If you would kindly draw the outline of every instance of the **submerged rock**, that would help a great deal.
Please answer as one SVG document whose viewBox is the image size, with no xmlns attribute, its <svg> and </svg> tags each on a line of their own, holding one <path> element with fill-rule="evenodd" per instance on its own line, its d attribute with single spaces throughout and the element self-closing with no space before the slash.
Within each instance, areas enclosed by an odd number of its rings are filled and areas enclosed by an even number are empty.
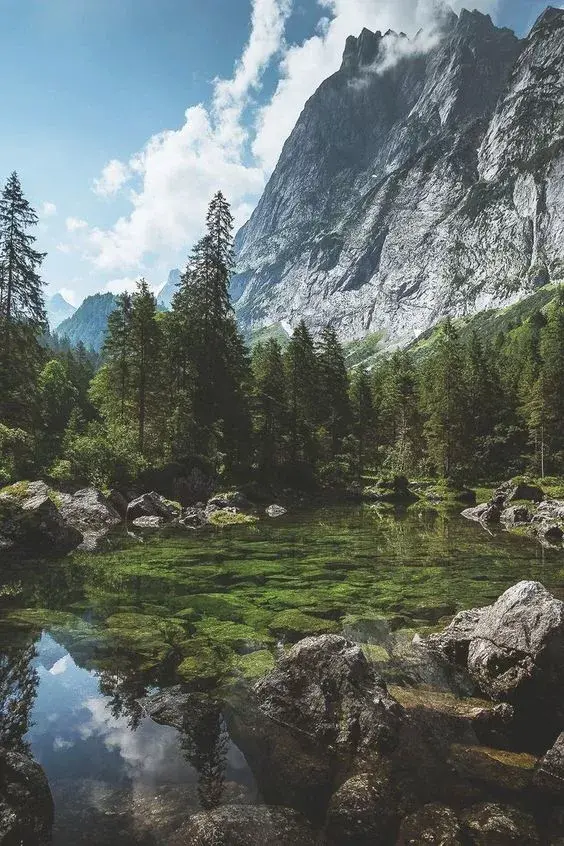
<svg viewBox="0 0 564 846">
<path fill-rule="evenodd" d="M 540 841 L 533 818 L 528 814 L 509 806 L 490 803 L 484 803 L 472 807 L 463 814 L 463 830 L 472 846 L 540 846 Z"/>
<path fill-rule="evenodd" d="M 18 846 L 23 843 L 27 846 L 45 846 L 50 843 L 54 812 L 53 802 L 46 775 L 40 766 L 28 756 L 22 753 L 0 749 L 0 843 L 10 846 Z"/>
<path fill-rule="evenodd" d="M 204 811 L 193 816 L 184 827 L 169 840 L 167 846 L 322 846 L 307 820 L 294 810 L 283 807 L 226 805 L 209 811 Z"/>
<path fill-rule="evenodd" d="M 386 843 L 393 841 L 398 822 L 397 799 L 388 778 L 384 775 L 376 776 L 371 773 L 360 773 L 346 780 L 332 796 L 327 813 L 325 833 L 329 846 L 371 846 L 376 843 Z"/>
<path fill-rule="evenodd" d="M 431 803 L 405 818 L 401 825 L 397 846 L 449 846 L 463 846 L 462 833 L 459 821 L 454 811 L 447 806 L 437 803 Z"/>
</svg>

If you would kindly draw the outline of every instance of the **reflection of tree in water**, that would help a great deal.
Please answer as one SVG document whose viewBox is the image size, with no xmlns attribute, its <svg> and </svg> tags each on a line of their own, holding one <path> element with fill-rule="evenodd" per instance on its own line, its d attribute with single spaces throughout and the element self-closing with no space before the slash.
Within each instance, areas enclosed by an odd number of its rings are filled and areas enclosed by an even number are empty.
<svg viewBox="0 0 564 846">
<path fill-rule="evenodd" d="M 114 719 L 124 715 L 127 719 L 129 728 L 133 730 L 137 729 L 143 716 L 143 710 L 138 700 L 146 694 L 146 686 L 137 676 L 107 671 L 102 671 L 99 677 L 99 685 L 101 693 L 109 698 L 108 707 Z"/>
<path fill-rule="evenodd" d="M 0 746 L 25 752 L 29 748 L 23 739 L 30 727 L 30 716 L 38 686 L 38 674 L 32 663 L 37 655 L 34 643 L 28 639 L 19 644 L 17 643 L 4 648 L 0 658 Z"/>
<path fill-rule="evenodd" d="M 198 772 L 198 794 L 201 807 L 206 810 L 216 807 L 220 804 L 224 789 L 227 760 L 228 738 L 227 730 L 218 703 L 210 700 L 201 699 L 198 704 L 185 719 L 182 734 L 182 749 L 188 761 Z"/>
</svg>

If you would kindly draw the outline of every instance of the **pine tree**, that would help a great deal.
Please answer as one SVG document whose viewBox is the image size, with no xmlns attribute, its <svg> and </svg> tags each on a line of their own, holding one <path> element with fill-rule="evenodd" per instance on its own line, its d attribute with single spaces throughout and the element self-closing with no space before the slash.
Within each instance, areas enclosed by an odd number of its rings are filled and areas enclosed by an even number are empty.
<svg viewBox="0 0 564 846">
<path fill-rule="evenodd" d="M 416 372 L 409 354 L 397 350 L 387 363 L 379 389 L 379 401 L 383 439 L 389 448 L 384 467 L 395 475 L 404 475 L 412 472 L 420 452 L 420 430 L 421 424 Z"/>
<path fill-rule="evenodd" d="M 160 376 L 160 334 L 156 318 L 157 313 L 156 300 L 145 280 L 141 278 L 131 300 L 131 345 L 132 359 L 131 363 L 133 392 L 138 426 L 138 448 L 141 454 L 146 454 L 146 445 L 147 424 L 151 414 L 156 418 L 160 411 L 157 398 L 161 391 Z"/>
<path fill-rule="evenodd" d="M 117 390 L 118 412 L 119 423 L 123 425 L 126 420 L 127 401 L 132 368 L 132 298 L 128 293 L 124 293 L 117 297 L 116 309 L 109 315 L 106 336 L 103 349 L 104 358 L 108 367 L 111 371 L 112 380 Z"/>
<path fill-rule="evenodd" d="M 41 280 L 38 272 L 45 255 L 34 249 L 35 237 L 28 231 L 38 223 L 37 215 L 23 194 L 18 176 L 14 172 L 8 180 L 0 198 L 0 419 L 21 425 L 23 420 L 28 427 L 33 426 L 35 384 L 43 356 L 39 338 L 46 325 L 46 319 Z"/>
<path fill-rule="evenodd" d="M 352 426 L 357 446 L 357 475 L 361 479 L 367 462 L 374 459 L 374 451 L 376 440 L 376 411 L 374 403 L 371 379 L 366 370 L 358 369 L 353 376 L 350 390 L 353 426 Z"/>
<path fill-rule="evenodd" d="M 281 348 L 276 339 L 270 339 L 265 345 L 260 344 L 255 347 L 252 360 L 254 393 L 253 412 L 257 457 L 259 469 L 262 475 L 270 477 L 283 462 L 284 448 L 284 438 L 287 422 L 287 402 L 283 360 Z"/>
<path fill-rule="evenodd" d="M 334 458 L 341 453 L 344 439 L 350 430 L 351 422 L 351 409 L 349 395 L 349 379 L 342 347 L 333 327 L 327 326 L 322 333 L 318 349 L 319 391 L 320 407 L 319 411 L 320 421 L 329 434 L 330 448 L 330 458 Z"/>
<path fill-rule="evenodd" d="M 564 472 L 564 287 L 561 287 L 554 302 L 548 310 L 546 326 L 541 330 L 540 347 L 541 362 L 539 378 L 539 392 L 542 399 L 543 415 L 541 435 L 551 470 L 555 473 Z"/>
<path fill-rule="evenodd" d="M 425 429 L 429 457 L 437 473 L 444 478 L 458 478 L 464 473 L 467 457 L 468 407 L 470 400 L 464 380 L 464 351 L 460 343 L 458 334 L 451 321 L 447 320 L 441 328 L 435 347 L 427 366 L 425 376 L 425 406 L 427 414 Z"/>
<path fill-rule="evenodd" d="M 313 339 L 304 321 L 301 321 L 295 329 L 285 352 L 284 357 L 288 402 L 289 459 L 294 466 L 300 461 L 313 466 L 317 457 L 317 447 L 316 432 L 319 416 L 319 369 Z"/>
</svg>

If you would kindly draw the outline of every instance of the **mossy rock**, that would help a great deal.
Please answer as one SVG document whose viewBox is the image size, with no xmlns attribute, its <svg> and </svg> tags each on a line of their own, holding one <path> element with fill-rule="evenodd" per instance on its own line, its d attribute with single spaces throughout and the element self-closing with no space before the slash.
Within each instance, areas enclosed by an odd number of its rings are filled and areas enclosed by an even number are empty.
<svg viewBox="0 0 564 846">
<path fill-rule="evenodd" d="M 266 642 L 273 639 L 265 635 L 262 639 L 257 633 L 255 629 L 244 624 L 221 620 L 211 617 L 206 617 L 193 625 L 198 636 L 204 637 L 216 643 L 226 645 L 235 651 L 242 651 L 250 646 L 257 645 L 262 645 Z"/>
<path fill-rule="evenodd" d="M 375 663 L 386 663 L 390 661 L 390 653 L 383 647 L 379 645 L 365 643 L 360 644 L 362 650 L 368 661 Z"/>
<path fill-rule="evenodd" d="M 275 615 L 269 624 L 269 628 L 272 633 L 289 641 L 296 642 L 305 637 L 312 635 L 319 635 L 329 633 L 337 633 L 340 627 L 334 622 L 320 619 L 306 614 L 296 609 L 289 609 Z"/>
<path fill-rule="evenodd" d="M 62 629 L 71 630 L 91 630 L 90 625 L 83 620 L 72 613 L 41 608 L 15 610 L 3 615 L 3 621 L 19 627 L 27 627 L 44 630 Z"/>
<path fill-rule="evenodd" d="M 538 759 L 532 755 L 525 753 L 518 753 L 479 746 L 468 746 L 455 744 L 450 747 L 449 762 L 461 777 L 479 780 L 498 788 L 519 792 L 525 790 L 530 787 Z"/>
<path fill-rule="evenodd" d="M 229 673 L 234 663 L 234 655 L 228 648 L 219 646 L 212 646 L 208 643 L 199 639 L 193 639 L 187 645 L 185 656 L 178 666 L 176 671 L 179 678 L 183 683 L 197 690 L 207 689 L 218 686 Z"/>
<path fill-rule="evenodd" d="M 22 503 L 28 497 L 30 482 L 26 481 L 21 481 L 12 484 L 0 489 L 0 496 L 7 496 Z"/>
<path fill-rule="evenodd" d="M 253 525 L 258 522 L 258 518 L 255 516 L 238 512 L 236 513 L 220 509 L 211 513 L 208 518 L 209 524 L 215 527 L 222 527 L 238 525 Z"/>
<path fill-rule="evenodd" d="M 236 668 L 246 680 L 253 682 L 265 675 L 272 670 L 276 662 L 273 654 L 267 650 L 259 650 L 254 652 L 238 656 L 235 663 Z"/>
</svg>

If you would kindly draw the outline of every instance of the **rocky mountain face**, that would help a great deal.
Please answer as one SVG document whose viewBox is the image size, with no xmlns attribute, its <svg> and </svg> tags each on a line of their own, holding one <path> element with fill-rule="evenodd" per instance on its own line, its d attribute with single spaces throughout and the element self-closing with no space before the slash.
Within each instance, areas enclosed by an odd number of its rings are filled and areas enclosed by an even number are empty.
<svg viewBox="0 0 564 846">
<path fill-rule="evenodd" d="M 75 313 L 76 308 L 66 301 L 60 293 L 57 293 L 46 300 L 46 306 L 47 318 L 51 331 L 55 331 L 60 324 L 65 320 L 71 317 Z"/>
<path fill-rule="evenodd" d="M 57 335 L 61 338 L 67 338 L 73 346 L 81 342 L 89 349 L 99 352 L 102 348 L 106 332 L 108 317 L 116 307 L 116 297 L 111 293 L 96 294 L 86 298 L 81 305 L 69 319 L 63 321 L 57 328 Z"/>
<path fill-rule="evenodd" d="M 433 46 L 421 35 L 411 42 L 402 34 L 364 32 L 347 40 L 341 69 L 322 84 L 306 105 L 252 217 L 236 236 L 237 272 L 231 290 L 243 328 L 266 326 L 279 321 L 293 325 L 303 317 L 315 330 L 332 321 L 345 341 L 384 329 L 392 341 L 407 341 L 447 314 L 460 315 L 514 300 L 546 283 L 564 277 L 564 11 L 548 7 L 524 41 L 478 12 L 447 13 Z"/>
<path fill-rule="evenodd" d="M 173 296 L 177 292 L 181 277 L 181 272 L 178 268 L 170 270 L 167 281 L 157 295 L 157 299 L 159 306 L 167 310 L 171 308 Z"/>
</svg>

